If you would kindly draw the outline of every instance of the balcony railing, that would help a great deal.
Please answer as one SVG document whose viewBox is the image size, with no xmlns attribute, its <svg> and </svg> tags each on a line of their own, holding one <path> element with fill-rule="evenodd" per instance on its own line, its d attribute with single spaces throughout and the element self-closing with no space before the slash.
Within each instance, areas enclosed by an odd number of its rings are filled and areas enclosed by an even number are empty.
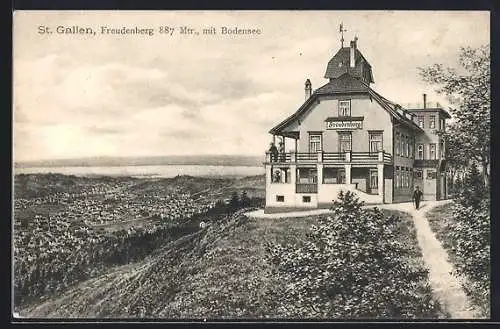
<svg viewBox="0 0 500 329">
<path fill-rule="evenodd" d="M 345 152 L 324 152 L 320 151 L 315 153 L 304 153 L 300 152 L 296 153 L 294 152 L 282 153 L 274 156 L 268 152 L 266 154 L 266 163 L 272 163 L 331 163 L 381 163 L 392 164 L 393 159 L 391 154 L 383 151 L 375 152 L 353 152 L 349 151 Z"/>
<path fill-rule="evenodd" d="M 318 184 L 316 183 L 297 183 L 296 186 L 296 193 L 317 193 L 318 189 Z"/>
</svg>

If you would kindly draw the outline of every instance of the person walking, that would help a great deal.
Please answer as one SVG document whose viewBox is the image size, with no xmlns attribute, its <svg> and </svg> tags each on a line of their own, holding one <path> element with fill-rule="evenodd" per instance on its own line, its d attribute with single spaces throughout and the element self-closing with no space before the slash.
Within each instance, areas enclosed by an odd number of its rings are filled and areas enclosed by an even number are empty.
<svg viewBox="0 0 500 329">
<path fill-rule="evenodd" d="M 418 210 L 420 205 L 420 202 L 422 198 L 423 194 L 420 190 L 418 186 L 416 186 L 412 197 L 415 204 L 416 209 Z"/>
<path fill-rule="evenodd" d="M 274 142 L 271 142 L 269 151 L 268 151 L 271 155 L 271 162 L 276 162 L 278 157 L 278 150 Z"/>
</svg>

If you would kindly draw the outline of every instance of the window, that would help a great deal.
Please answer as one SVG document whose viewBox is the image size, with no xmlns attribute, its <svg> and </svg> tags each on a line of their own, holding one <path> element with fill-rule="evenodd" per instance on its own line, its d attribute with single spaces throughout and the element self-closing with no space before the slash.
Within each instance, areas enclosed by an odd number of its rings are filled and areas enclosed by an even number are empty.
<svg viewBox="0 0 500 329">
<path fill-rule="evenodd" d="M 427 179 L 429 180 L 436 179 L 436 171 L 434 170 L 428 169 L 427 172 Z"/>
<path fill-rule="evenodd" d="M 352 149 L 352 136 L 351 132 L 339 132 L 339 151 L 342 152 L 351 151 Z"/>
<path fill-rule="evenodd" d="M 309 152 L 311 153 L 315 153 L 322 150 L 322 136 L 317 134 L 316 135 L 310 134 L 309 137 Z"/>
<path fill-rule="evenodd" d="M 323 184 L 333 184 L 337 183 L 337 168 L 325 167 L 323 169 Z"/>
<path fill-rule="evenodd" d="M 401 156 L 405 156 L 404 152 L 405 144 L 405 140 L 406 136 L 402 135 L 401 134 L 400 145 L 400 150 Z"/>
<path fill-rule="evenodd" d="M 378 188 L 378 170 L 376 169 L 370 169 L 370 186 L 373 190 L 374 189 Z"/>
<path fill-rule="evenodd" d="M 399 167 L 396 167 L 395 174 L 395 187 L 398 188 L 399 188 L 400 184 L 400 174 Z"/>
<path fill-rule="evenodd" d="M 276 202 L 284 202 L 284 196 L 282 195 L 276 195 Z"/>
<path fill-rule="evenodd" d="M 406 137 L 407 136 L 403 135 L 401 137 L 401 156 L 406 156 L 405 152 L 406 144 Z"/>
<path fill-rule="evenodd" d="M 346 182 L 346 178 L 345 169 L 339 169 L 337 172 L 337 180 L 338 184 L 345 184 Z"/>
<path fill-rule="evenodd" d="M 418 179 L 422 179 L 423 175 L 422 170 L 420 169 L 416 169 L 414 173 L 415 173 L 415 178 Z"/>
<path fill-rule="evenodd" d="M 445 157 L 445 146 L 444 141 L 441 141 L 440 148 L 440 158 L 444 159 Z"/>
<path fill-rule="evenodd" d="M 429 147 L 429 159 L 436 159 L 436 144 L 430 144 Z"/>
<path fill-rule="evenodd" d="M 399 139 L 400 141 L 400 137 L 399 133 L 396 133 L 395 140 L 395 153 L 398 157 L 400 154 L 400 144 Z"/>
<path fill-rule="evenodd" d="M 424 148 L 423 144 L 417 144 L 417 159 L 419 160 L 423 160 L 424 158 Z"/>
<path fill-rule="evenodd" d="M 436 116 L 434 115 L 430 115 L 429 120 L 429 128 L 435 129 L 436 121 Z"/>
<path fill-rule="evenodd" d="M 409 147 L 409 157 L 412 158 L 414 157 L 414 138 L 412 137 L 410 138 Z"/>
<path fill-rule="evenodd" d="M 406 157 L 410 157 L 410 138 L 408 135 L 406 138 L 406 142 L 405 153 Z"/>
<path fill-rule="evenodd" d="M 297 183 L 300 184 L 313 184 L 317 183 L 317 168 L 297 168 Z"/>
<path fill-rule="evenodd" d="M 291 175 L 290 172 L 290 168 L 282 168 L 272 167 L 271 169 L 272 179 L 272 183 L 290 183 L 290 179 Z"/>
<path fill-rule="evenodd" d="M 370 152 L 375 152 L 382 151 L 382 145 L 383 145 L 382 141 L 383 136 L 382 132 L 370 132 L 369 135 L 369 148 Z"/>
<path fill-rule="evenodd" d="M 341 102 L 340 100 L 338 104 L 339 116 L 351 116 L 351 101 L 349 100 L 342 100 Z"/>
<path fill-rule="evenodd" d="M 417 116 L 417 120 L 418 124 L 419 127 L 424 128 L 424 116 Z"/>
<path fill-rule="evenodd" d="M 311 201 L 311 197 L 309 196 L 303 196 L 302 200 L 304 204 L 305 203 L 310 203 Z"/>
</svg>

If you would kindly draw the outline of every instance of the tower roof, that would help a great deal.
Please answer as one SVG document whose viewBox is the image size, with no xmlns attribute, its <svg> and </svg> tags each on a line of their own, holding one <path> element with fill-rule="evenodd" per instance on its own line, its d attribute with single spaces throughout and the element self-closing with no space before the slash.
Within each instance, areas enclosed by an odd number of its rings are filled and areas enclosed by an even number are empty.
<svg viewBox="0 0 500 329">
<path fill-rule="evenodd" d="M 354 50 L 354 54 L 355 66 L 350 68 L 350 55 L 351 47 L 343 47 L 332 57 L 328 63 L 326 71 L 324 77 L 328 79 L 335 79 L 346 73 L 350 75 L 355 77 L 364 79 L 367 83 L 373 83 L 374 81 L 371 66 L 361 53 L 355 46 Z"/>
</svg>

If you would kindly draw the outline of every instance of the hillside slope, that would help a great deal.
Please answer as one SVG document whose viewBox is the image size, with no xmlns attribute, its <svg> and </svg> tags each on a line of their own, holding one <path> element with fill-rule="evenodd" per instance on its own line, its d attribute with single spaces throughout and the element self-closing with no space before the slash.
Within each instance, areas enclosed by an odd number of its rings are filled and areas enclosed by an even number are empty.
<svg viewBox="0 0 500 329">
<path fill-rule="evenodd" d="M 210 319 L 257 319 L 290 317 L 289 306 L 290 301 L 280 291 L 292 282 L 280 281 L 276 274 L 277 266 L 269 259 L 269 244 L 292 245 L 306 242 L 311 224 L 318 224 L 318 216 L 298 218 L 274 219 L 250 219 L 243 215 L 243 210 L 234 214 L 214 221 L 205 228 L 166 245 L 141 261 L 111 269 L 108 273 L 86 281 L 60 295 L 35 306 L 15 311 L 26 317 L 56 318 L 129 318 Z M 415 238 L 415 233 L 409 217 L 403 216 L 396 235 L 406 249 L 403 257 L 409 257 L 408 262 L 419 268 L 422 259 Z M 427 288 L 428 281 L 415 279 L 414 285 L 407 293 L 426 303 L 432 303 L 432 297 Z M 420 309 L 426 319 L 440 316 L 434 307 Z M 399 271 L 399 268 L 388 268 L 383 271 Z M 365 279 L 369 283 L 371 279 L 380 280 L 371 277 Z M 379 291 L 372 291 L 376 296 Z M 346 306 L 340 303 L 338 307 Z"/>
<path fill-rule="evenodd" d="M 280 239 L 299 239 L 314 219 L 303 219 L 298 223 L 292 219 L 279 221 L 262 221 L 256 222 L 238 213 L 227 219 L 223 219 L 194 234 L 187 236 L 167 245 L 142 261 L 115 268 L 105 275 L 86 281 L 55 299 L 48 300 L 39 305 L 18 311 L 25 317 L 62 317 L 66 318 L 121 317 L 199 318 L 208 317 L 260 317 L 273 316 L 267 312 L 271 306 L 266 304 L 268 290 L 277 284 L 272 278 L 269 266 L 264 257 L 266 241 L 276 241 Z"/>
</svg>

